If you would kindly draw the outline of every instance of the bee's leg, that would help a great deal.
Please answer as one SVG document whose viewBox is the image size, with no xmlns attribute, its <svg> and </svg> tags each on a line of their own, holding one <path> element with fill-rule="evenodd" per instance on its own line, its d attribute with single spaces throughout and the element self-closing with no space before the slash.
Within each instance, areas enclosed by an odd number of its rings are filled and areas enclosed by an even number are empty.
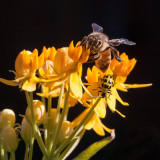
<svg viewBox="0 0 160 160">
<path fill-rule="evenodd" d="M 101 54 L 100 56 L 99 53 L 97 57 L 93 56 L 89 57 L 89 58 L 87 62 L 88 63 L 94 62 L 95 61 L 101 58 Z"/>
<path fill-rule="evenodd" d="M 123 61 L 122 60 L 119 56 L 119 51 L 115 48 L 111 46 L 110 47 L 112 53 L 119 62 Z"/>
<path fill-rule="evenodd" d="M 96 58 L 95 56 L 93 59 L 94 61 L 100 59 L 101 57 L 101 55 L 99 53 Z"/>
<path fill-rule="evenodd" d="M 84 36 L 81 42 L 77 47 L 79 47 L 81 45 L 83 47 L 85 47 L 85 51 L 87 47 L 86 46 L 87 41 L 88 37 L 86 36 Z"/>
<path fill-rule="evenodd" d="M 104 52 L 110 48 L 111 47 L 108 47 L 106 48 L 101 52 Z"/>
<path fill-rule="evenodd" d="M 84 36 L 82 40 L 80 45 L 84 46 L 86 42 L 88 37 L 86 36 Z"/>
</svg>

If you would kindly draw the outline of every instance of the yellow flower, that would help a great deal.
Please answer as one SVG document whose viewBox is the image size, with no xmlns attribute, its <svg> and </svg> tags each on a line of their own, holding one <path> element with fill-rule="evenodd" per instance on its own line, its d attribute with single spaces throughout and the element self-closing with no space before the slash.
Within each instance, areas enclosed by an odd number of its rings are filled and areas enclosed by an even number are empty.
<svg viewBox="0 0 160 160">
<path fill-rule="evenodd" d="M 127 105 L 130 105 L 126 102 L 123 102 L 118 93 L 117 90 L 118 89 L 122 91 L 127 91 L 128 88 L 137 88 L 150 86 L 153 84 L 124 84 L 125 81 L 128 75 L 134 67 L 136 62 L 136 60 L 135 59 L 129 60 L 127 55 L 124 52 L 120 57 L 124 60 L 121 62 L 119 62 L 115 59 L 114 58 L 111 62 L 110 68 L 104 73 L 102 72 L 94 66 L 93 67 L 91 71 L 89 67 L 87 71 L 87 76 L 86 78 L 89 83 L 86 85 L 90 85 L 87 88 L 86 92 L 83 95 L 83 99 L 87 101 L 88 101 L 94 98 L 94 97 L 101 96 L 99 95 L 100 91 L 102 94 L 102 83 L 101 79 L 102 79 L 104 75 L 110 75 L 113 77 L 114 83 L 110 90 L 110 93 L 104 93 L 106 94 L 106 98 L 107 104 L 111 110 L 112 111 L 114 112 L 115 111 L 121 115 L 122 117 L 126 117 L 120 113 L 116 108 L 116 99 L 123 105 L 129 106 Z"/>
<path fill-rule="evenodd" d="M 106 75 L 109 74 L 111 75 L 113 73 L 109 70 L 108 69 L 108 73 L 107 72 L 103 73 L 98 69 L 94 66 L 93 67 L 91 71 L 89 67 L 87 71 L 87 75 L 86 79 L 87 79 L 89 83 L 86 85 L 89 85 L 83 95 L 82 99 L 86 101 L 92 101 L 95 99 L 93 98 L 101 95 L 98 93 L 102 93 L 102 82 L 101 80 L 106 73 Z M 117 111 L 116 106 L 116 99 L 121 103 L 124 105 L 130 105 L 127 103 L 122 101 L 122 99 L 120 98 L 116 89 L 114 85 L 111 89 L 111 93 L 106 93 L 105 101 L 107 101 L 107 103 L 108 104 L 104 103 L 100 106 L 102 107 L 106 107 L 107 104 L 108 105 L 111 110 L 112 111 L 114 112 L 115 111 L 119 113 L 119 111 Z M 124 117 L 122 114 L 120 115 Z"/>
<path fill-rule="evenodd" d="M 46 60 L 53 61 L 54 61 L 55 56 L 57 52 L 55 48 L 56 47 L 52 47 L 47 49 L 46 48 L 44 45 L 42 53 L 44 53 L 44 62 L 48 61 Z"/>
<path fill-rule="evenodd" d="M 137 61 L 135 58 L 132 58 L 130 61 L 128 57 L 125 53 L 122 53 L 120 56 L 122 60 L 121 62 L 118 61 L 114 58 L 115 59 L 111 60 L 110 67 L 110 71 L 113 72 L 112 74 L 114 78 L 115 82 L 115 86 L 117 90 L 118 89 L 122 91 L 127 91 L 127 89 L 132 88 L 136 88 L 147 87 L 152 85 L 151 83 L 149 84 L 125 84 L 124 82 L 126 81 L 127 77 L 133 69 L 134 68 Z"/>
<path fill-rule="evenodd" d="M 43 53 L 39 56 L 38 57 L 38 52 L 36 48 L 33 52 L 28 51 L 24 50 L 21 52 L 19 54 L 16 59 L 15 64 L 15 80 L 8 80 L 0 78 L 0 80 L 1 82 L 11 86 L 19 86 L 23 90 L 31 92 L 36 90 L 36 84 L 39 83 L 44 82 L 48 82 L 48 80 L 43 79 L 39 79 L 36 75 L 36 71 L 43 65 L 44 61 L 44 53 Z M 54 80 L 55 81 L 61 78 L 62 77 L 55 77 Z M 52 80 L 53 82 L 53 79 Z"/>
<path fill-rule="evenodd" d="M 74 48 L 73 42 L 73 40 L 70 44 L 69 49 L 69 54 L 68 54 L 71 59 L 74 59 L 72 60 L 79 63 L 83 63 L 87 62 L 88 58 L 89 58 L 90 50 L 84 50 L 84 47 L 83 49 L 81 45 L 80 47 L 80 43 L 82 42 L 78 42 Z"/>
<path fill-rule="evenodd" d="M 54 70 L 54 63 L 53 63 L 55 56 L 57 52 L 55 48 L 53 47 L 46 49 L 46 47 L 43 47 L 42 55 L 43 53 L 44 55 L 44 61 L 43 66 L 39 68 L 39 73 L 42 78 L 50 79 L 56 75 L 55 71 Z"/>
<path fill-rule="evenodd" d="M 117 61 L 115 58 L 111 60 L 110 67 L 110 68 L 112 71 L 115 78 L 116 76 L 115 81 L 118 81 L 125 82 L 127 77 L 129 74 L 133 69 L 136 63 L 137 62 L 135 58 L 134 58 L 130 60 L 129 60 L 127 55 L 124 53 L 123 52 L 120 56 L 122 60 L 121 62 Z"/>
<path fill-rule="evenodd" d="M 56 82 L 52 82 L 46 83 L 44 88 L 44 92 L 41 94 L 42 93 L 38 93 L 38 95 L 47 97 L 48 99 L 48 96 L 54 97 L 59 96 L 61 84 L 64 82 L 65 82 L 65 86 L 66 90 L 68 90 L 68 86 L 70 86 L 70 93 L 69 102 L 70 106 L 72 106 L 76 103 L 77 99 L 83 98 L 82 97 L 82 83 L 81 79 L 82 71 L 82 64 L 74 61 L 69 57 L 70 50 L 68 47 L 65 47 L 58 49 L 53 61 L 52 64 L 50 63 L 52 66 L 51 68 L 53 69 L 54 73 L 52 73 L 48 76 L 48 80 L 53 74 L 56 75 L 60 76 L 65 74 L 65 76 L 60 80 Z M 50 91 L 47 89 L 45 87 L 50 87 Z M 52 70 L 48 67 L 45 67 L 49 70 Z M 75 99 L 76 99 L 76 101 L 72 100 Z M 42 69 L 40 72 L 42 73 Z M 75 51 L 78 52 L 78 51 L 79 50 Z M 41 73 L 40 75 L 42 75 Z M 65 97 L 64 95 L 63 97 Z"/>
<path fill-rule="evenodd" d="M 92 129 L 99 135 L 102 136 L 106 135 L 105 134 L 104 130 L 110 133 L 110 132 L 114 130 L 115 129 L 110 129 L 105 126 L 101 121 L 100 118 L 104 118 L 106 115 L 106 109 L 105 107 L 106 103 L 104 99 L 101 99 L 99 103 L 97 105 L 94 110 L 94 113 L 92 117 L 87 123 L 85 126 L 85 129 L 89 130 Z M 90 105 L 84 102 L 84 105 L 89 108 L 87 109 L 80 114 L 77 118 L 72 121 L 73 127 L 76 127 L 82 120 L 86 115 L 88 113 L 89 109 L 93 104 L 95 101 L 94 99 L 93 101 Z"/>
</svg>

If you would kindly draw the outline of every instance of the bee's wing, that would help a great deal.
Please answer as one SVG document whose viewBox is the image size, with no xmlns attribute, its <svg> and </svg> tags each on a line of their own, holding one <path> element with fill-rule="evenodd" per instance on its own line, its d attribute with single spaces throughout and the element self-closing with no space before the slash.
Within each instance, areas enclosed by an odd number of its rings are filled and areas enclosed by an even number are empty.
<svg viewBox="0 0 160 160">
<path fill-rule="evenodd" d="M 103 28 L 97 24 L 96 23 L 92 23 L 92 26 L 93 32 L 98 32 L 102 33 L 103 32 Z"/>
<path fill-rule="evenodd" d="M 135 45 L 137 43 L 127 40 L 129 39 L 121 38 L 119 39 L 113 39 L 108 41 L 109 44 L 113 46 L 117 46 L 121 44 L 131 45 Z"/>
</svg>

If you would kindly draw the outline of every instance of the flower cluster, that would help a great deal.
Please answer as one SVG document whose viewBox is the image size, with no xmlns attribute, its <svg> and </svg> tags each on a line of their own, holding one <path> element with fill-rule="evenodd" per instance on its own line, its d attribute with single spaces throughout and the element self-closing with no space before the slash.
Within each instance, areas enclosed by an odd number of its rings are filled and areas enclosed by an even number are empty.
<svg viewBox="0 0 160 160">
<path fill-rule="evenodd" d="M 101 118 L 106 118 L 106 107 L 109 107 L 112 112 L 116 112 L 123 117 L 126 117 L 116 109 L 116 99 L 123 105 L 128 106 L 129 104 L 121 99 L 117 90 L 127 92 L 129 88 L 135 88 L 151 86 L 151 84 L 126 84 L 125 82 L 128 76 L 133 69 L 136 63 L 135 58 L 129 60 L 127 55 L 123 52 L 119 57 L 123 60 L 120 62 L 114 58 L 110 61 L 109 66 L 104 72 L 95 66 L 92 67 L 92 69 L 88 68 L 86 77 L 87 83 L 82 82 L 83 63 L 86 63 L 90 54 L 90 49 L 86 50 L 81 46 L 79 41 L 74 47 L 73 40 L 69 46 L 57 49 L 53 47 L 49 48 L 44 47 L 41 54 L 38 57 L 38 52 L 36 48 L 32 52 L 25 50 L 21 51 L 15 60 L 15 71 L 13 71 L 15 78 L 14 80 L 7 80 L 0 77 L 0 82 L 4 83 L 11 86 L 17 86 L 26 93 L 26 98 L 28 106 L 20 126 L 20 134 L 26 145 L 26 150 L 25 159 L 28 159 L 28 153 L 30 158 L 32 156 L 34 139 L 36 139 L 45 159 L 50 159 L 51 157 L 54 159 L 62 159 L 68 156 L 69 151 L 67 149 L 69 148 L 73 150 L 78 142 L 82 137 L 85 131 L 92 129 L 100 136 L 104 136 L 106 131 L 109 133 L 113 134 L 114 130 L 107 127 L 101 122 Z M 0 115 L 0 125 L 1 147 L 5 151 L 13 153 L 18 145 L 17 135 L 13 127 L 15 122 L 15 115 L 10 111 L 3 110 Z M 74 106 L 78 103 L 85 107 L 85 110 L 76 117 L 73 121 L 69 121 L 67 117 L 69 110 L 69 108 Z M 36 94 L 41 97 L 41 101 L 33 98 L 33 92 L 36 92 L 37 87 L 41 87 L 41 93 L 37 92 Z M 57 107 L 52 103 L 52 99 L 59 97 Z M 15 140 L 9 147 L 9 144 L 5 145 L 5 141 L 10 141 L 10 139 Z M 11 133 L 15 133 L 9 137 L 7 133 Z M 39 127 L 43 125 L 43 129 Z M 48 102 L 46 105 L 46 98 Z"/>
</svg>

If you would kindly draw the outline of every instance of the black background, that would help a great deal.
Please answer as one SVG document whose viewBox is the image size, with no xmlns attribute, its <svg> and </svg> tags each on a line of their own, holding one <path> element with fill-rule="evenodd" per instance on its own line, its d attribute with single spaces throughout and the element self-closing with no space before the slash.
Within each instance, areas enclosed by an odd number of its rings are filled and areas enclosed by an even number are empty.
<svg viewBox="0 0 160 160">
<path fill-rule="evenodd" d="M 130 58 L 136 58 L 137 62 L 136 66 L 127 79 L 127 83 L 153 83 L 153 87 L 138 89 L 132 89 L 127 93 L 119 93 L 124 100 L 130 103 L 130 107 L 123 106 L 117 103 L 117 108 L 126 115 L 125 119 L 116 114 L 113 114 L 107 109 L 107 116 L 103 121 L 108 127 L 116 129 L 116 139 L 110 144 L 95 155 L 91 160 L 136 160 L 140 159 L 151 160 L 159 159 L 158 153 L 160 146 L 160 119 L 159 94 L 160 96 L 159 83 L 160 35 L 159 0 L 143 0 L 139 1 L 133 0 L 90 0 L 82 1 L 66 0 L 54 1 L 48 0 L 44 1 L 36 0 L 32 1 L 18 0 L 0 1 L 0 77 L 8 79 L 13 79 L 14 75 L 7 70 L 14 70 L 14 64 L 16 56 L 24 49 L 32 51 L 35 47 L 41 52 L 43 46 L 49 47 L 54 46 L 57 48 L 70 45 L 69 44 L 73 39 L 75 43 L 83 38 L 83 36 L 91 33 L 91 23 L 95 22 L 103 27 L 105 32 L 110 38 L 126 38 L 137 43 L 137 46 L 121 46 L 117 48 L 121 52 L 126 52 Z M 15 111 L 17 118 L 17 122 L 20 122 L 19 114 L 24 114 L 26 106 L 24 92 L 19 91 L 17 87 L 11 87 L 0 83 L 0 111 L 4 108 L 11 108 Z M 92 131 L 87 131 L 82 141 L 72 155 L 67 159 L 71 159 L 92 143 L 103 138 L 97 135 Z M 16 153 L 18 160 L 23 159 L 24 153 L 24 145 L 21 140 L 18 151 Z M 72 120 L 81 107 L 75 107 L 70 110 L 69 118 Z M 34 151 L 34 160 L 40 159 L 41 155 L 37 147 Z M 86 64 L 83 69 L 86 70 Z"/>
</svg>

